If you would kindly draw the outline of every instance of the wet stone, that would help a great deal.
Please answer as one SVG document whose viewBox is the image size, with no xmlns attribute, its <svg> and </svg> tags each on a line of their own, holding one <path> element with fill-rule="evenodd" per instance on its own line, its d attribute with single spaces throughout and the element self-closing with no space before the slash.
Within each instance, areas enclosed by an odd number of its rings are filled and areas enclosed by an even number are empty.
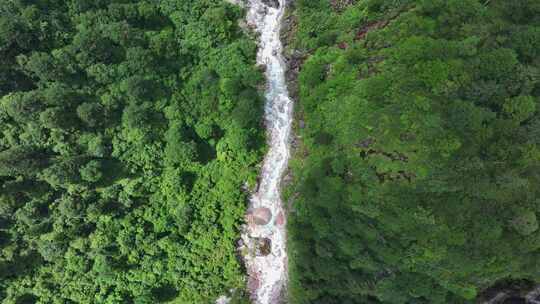
<svg viewBox="0 0 540 304">
<path fill-rule="evenodd" d="M 267 69 L 267 65 L 265 64 L 259 64 L 258 66 L 257 64 L 257 68 L 261 73 L 265 73 Z"/>
<path fill-rule="evenodd" d="M 283 212 L 281 210 L 277 216 L 275 221 L 275 225 L 280 226 L 282 226 L 283 225 L 285 221 L 285 217 Z"/>
<path fill-rule="evenodd" d="M 271 239 L 267 238 L 256 238 L 254 239 L 255 247 L 255 255 L 258 256 L 268 256 L 271 252 Z"/>
<path fill-rule="evenodd" d="M 259 207 L 261 208 L 256 208 L 248 212 L 247 217 L 248 223 L 258 225 L 258 226 L 262 226 L 266 225 L 271 221 L 272 217 L 272 213 L 270 209 L 263 207 Z"/>
<path fill-rule="evenodd" d="M 268 6 L 274 8 L 279 8 L 280 6 L 280 4 L 278 0 L 262 0 L 263 3 Z"/>
</svg>

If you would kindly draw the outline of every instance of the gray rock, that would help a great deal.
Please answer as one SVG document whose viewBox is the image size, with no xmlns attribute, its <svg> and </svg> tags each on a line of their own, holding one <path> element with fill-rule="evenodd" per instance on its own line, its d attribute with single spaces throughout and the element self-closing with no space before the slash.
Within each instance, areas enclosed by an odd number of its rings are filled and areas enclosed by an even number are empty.
<svg viewBox="0 0 540 304">
<path fill-rule="evenodd" d="M 361 141 L 356 144 L 357 147 L 366 148 L 368 148 L 376 142 L 377 141 L 373 138 L 369 137 Z"/>
<path fill-rule="evenodd" d="M 274 8 L 279 8 L 280 6 L 279 0 L 262 0 L 262 4 L 263 3 L 268 6 Z"/>
</svg>

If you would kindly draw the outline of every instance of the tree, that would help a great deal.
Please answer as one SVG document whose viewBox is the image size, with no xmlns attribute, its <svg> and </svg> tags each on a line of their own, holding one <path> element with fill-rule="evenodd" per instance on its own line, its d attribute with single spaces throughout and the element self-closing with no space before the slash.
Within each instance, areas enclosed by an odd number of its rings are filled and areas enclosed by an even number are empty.
<svg viewBox="0 0 540 304">
<path fill-rule="evenodd" d="M 106 114 L 103 107 L 99 103 L 93 102 L 85 102 L 77 107 L 77 114 L 80 119 L 88 126 L 92 128 L 98 127 L 103 124 Z"/>
<path fill-rule="evenodd" d="M 150 104 L 146 104 L 138 105 L 140 104 L 130 103 L 124 110 L 122 118 L 124 124 L 129 128 L 143 128 L 152 122 L 152 114 L 150 108 Z"/>
<path fill-rule="evenodd" d="M 539 224 L 538 226 L 537 218 L 535 212 L 528 210 L 523 210 L 513 218 L 511 222 L 512 227 L 521 235 L 529 235 L 533 233 L 538 230 Z"/>
<path fill-rule="evenodd" d="M 43 106 L 40 102 L 40 98 L 38 93 L 34 91 L 31 92 L 23 93 L 20 92 L 9 94 L 3 97 L 0 102 L 2 107 L 6 112 L 10 116 L 17 122 L 24 123 L 36 119 L 39 113 Z"/>
<path fill-rule="evenodd" d="M 56 188 L 62 186 L 66 187 L 70 185 L 79 183 L 81 179 L 79 168 L 86 162 L 88 157 L 84 156 L 76 156 L 74 157 L 58 158 L 54 160 L 50 166 L 44 170 L 40 175 L 41 178 L 52 186 Z"/>
<path fill-rule="evenodd" d="M 67 129 L 76 126 L 72 114 L 65 110 L 59 107 L 51 107 L 40 113 L 40 122 L 46 127 L 50 129 Z"/>
<path fill-rule="evenodd" d="M 0 176 L 16 176 L 20 175 L 27 176 L 33 176 L 40 172 L 48 163 L 48 157 L 41 150 L 31 146 L 16 146 L 7 150 L 0 152 Z"/>
<path fill-rule="evenodd" d="M 46 53 L 38 52 L 33 52 L 29 57 L 21 56 L 17 58 L 19 65 L 23 66 L 25 71 L 29 74 L 30 77 L 36 77 L 40 79 L 45 82 L 51 81 L 58 77 L 61 72 L 60 70 L 56 68 L 56 63 L 54 59 L 50 54 Z"/>
<path fill-rule="evenodd" d="M 80 169 L 80 174 L 82 179 L 85 181 L 92 183 L 99 181 L 102 177 L 103 176 L 102 169 L 102 164 L 100 161 L 96 160 L 91 160 L 93 161 L 88 162 L 85 166 Z"/>
<path fill-rule="evenodd" d="M 533 116 L 536 110 L 537 103 L 534 98 L 535 97 L 529 96 L 520 96 L 516 97 L 507 99 L 503 106 L 503 109 L 506 114 L 519 123 L 524 121 Z"/>
</svg>

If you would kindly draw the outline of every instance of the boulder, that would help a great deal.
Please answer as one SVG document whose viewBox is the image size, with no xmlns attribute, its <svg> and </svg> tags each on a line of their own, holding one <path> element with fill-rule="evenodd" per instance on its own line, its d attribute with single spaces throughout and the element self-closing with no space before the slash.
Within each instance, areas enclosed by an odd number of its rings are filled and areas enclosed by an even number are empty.
<svg viewBox="0 0 540 304">
<path fill-rule="evenodd" d="M 267 238 L 254 238 L 255 250 L 255 255 L 258 256 L 266 256 L 270 254 L 272 250 L 271 241 L 271 239 Z"/>
<path fill-rule="evenodd" d="M 279 8 L 280 6 L 279 0 L 262 0 L 263 3 L 268 6 L 274 8 Z"/>
<path fill-rule="evenodd" d="M 270 209 L 263 207 L 259 207 L 248 211 L 247 217 L 248 223 L 253 224 L 260 226 L 262 226 L 266 225 L 271 221 L 272 217 L 272 213 Z"/>
</svg>

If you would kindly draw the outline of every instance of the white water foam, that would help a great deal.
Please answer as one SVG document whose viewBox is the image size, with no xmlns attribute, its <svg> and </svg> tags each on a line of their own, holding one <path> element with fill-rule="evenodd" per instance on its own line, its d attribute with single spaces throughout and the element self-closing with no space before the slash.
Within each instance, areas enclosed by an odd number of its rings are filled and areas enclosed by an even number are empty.
<svg viewBox="0 0 540 304">
<path fill-rule="evenodd" d="M 286 0 L 279 0 L 279 6 L 275 7 L 267 5 L 261 0 L 227 0 L 248 8 L 247 23 L 259 33 L 259 50 L 257 56 L 257 63 L 265 67 L 265 74 L 267 81 L 265 111 L 265 122 L 269 149 L 263 163 L 258 190 L 250 199 L 249 209 L 266 208 L 272 212 L 272 219 L 267 225 L 258 225 L 250 223 L 244 227 L 241 237 L 244 245 L 242 249 L 248 249 L 249 253 L 243 256 L 248 275 L 248 287 L 253 304 L 278 304 L 283 302 L 287 278 L 287 268 L 288 262 L 286 248 L 286 214 L 282 205 L 280 189 L 281 180 L 286 170 L 290 154 L 290 137 L 293 118 L 293 102 L 289 95 L 285 77 L 287 66 L 282 54 L 283 46 L 280 40 L 281 24 L 286 6 Z M 257 239 L 270 239 L 271 249 L 270 254 L 265 256 L 257 255 L 252 251 Z M 221 297 L 215 302 L 219 304 L 228 303 L 228 298 Z"/>
<path fill-rule="evenodd" d="M 266 238 L 271 240 L 271 253 L 266 256 L 248 255 L 244 257 L 249 277 L 248 284 L 253 302 L 257 304 L 274 304 L 281 303 L 287 280 L 286 223 L 285 211 L 282 205 L 280 189 L 281 180 L 286 170 L 290 154 L 290 137 L 293 118 L 293 103 L 289 95 L 285 76 L 287 68 L 283 55 L 283 47 L 280 37 L 281 25 L 286 6 L 286 0 L 280 0 L 277 8 L 265 5 L 261 0 L 248 0 L 247 24 L 253 25 L 259 34 L 259 51 L 257 57 L 258 64 L 266 66 L 265 72 L 267 80 L 265 113 L 269 150 L 264 160 L 258 192 L 250 199 L 250 209 L 263 207 L 267 208 L 272 212 L 273 218 L 267 225 L 260 226 L 254 225 L 248 225 L 242 235 L 242 239 L 248 244 L 254 238 Z"/>
</svg>

